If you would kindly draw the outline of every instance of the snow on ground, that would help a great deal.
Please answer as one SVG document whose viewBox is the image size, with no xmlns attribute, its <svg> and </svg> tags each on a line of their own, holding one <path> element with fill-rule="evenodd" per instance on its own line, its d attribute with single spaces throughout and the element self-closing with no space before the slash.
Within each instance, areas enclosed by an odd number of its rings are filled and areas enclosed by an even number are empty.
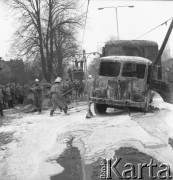
<svg viewBox="0 0 173 180">
<path fill-rule="evenodd" d="M 153 104 L 155 106 L 159 108 L 160 109 L 166 110 L 165 116 L 164 119 L 168 126 L 168 130 L 167 128 L 169 136 L 169 137 L 173 139 L 173 119 L 172 121 L 173 117 L 173 105 L 168 103 L 165 103 L 160 96 L 157 95 L 157 99 L 156 97 L 155 100 Z M 163 127 L 164 129 L 164 126 Z"/>
<path fill-rule="evenodd" d="M 54 175 L 63 171 L 63 167 L 62 167 L 54 161 L 67 147 L 67 141 L 72 137 L 74 137 L 73 145 L 79 148 L 82 157 L 85 164 L 89 164 L 97 160 L 99 157 L 110 158 L 114 155 L 115 150 L 123 146 L 129 147 L 134 147 L 141 151 L 154 157 L 159 161 L 167 163 L 171 166 L 171 170 L 173 171 L 173 150 L 168 143 L 168 138 L 172 136 L 173 128 L 171 120 L 171 115 L 173 112 L 173 106 L 162 102 L 160 98 L 157 98 L 153 103 L 159 105 L 161 110 L 154 113 L 148 113 L 144 115 L 143 113 L 132 113 L 130 117 L 128 114 L 121 114 L 117 115 L 115 111 L 106 116 L 95 116 L 90 119 L 85 119 L 87 106 L 80 106 L 77 108 L 70 109 L 71 116 L 66 116 L 62 113 L 60 114 L 56 114 L 52 117 L 49 116 L 49 111 L 46 111 L 41 114 L 34 113 L 25 115 L 23 118 L 13 120 L 10 126 L 0 127 L 0 132 L 14 132 L 14 141 L 6 145 L 3 158 L 0 162 L 0 179 L 3 180 L 14 180 L 12 179 L 21 180 L 39 180 L 43 179 L 45 180 L 50 179 L 50 175 Z"/>
<path fill-rule="evenodd" d="M 169 128 L 169 137 L 173 139 L 173 112 L 171 111 L 172 112 L 168 112 L 165 117 L 166 123 L 168 124 Z"/>
</svg>

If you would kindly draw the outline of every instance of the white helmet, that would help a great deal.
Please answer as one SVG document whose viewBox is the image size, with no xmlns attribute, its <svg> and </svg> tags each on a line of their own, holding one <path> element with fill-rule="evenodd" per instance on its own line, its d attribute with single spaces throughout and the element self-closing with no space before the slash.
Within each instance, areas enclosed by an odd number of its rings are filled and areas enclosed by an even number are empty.
<svg viewBox="0 0 173 180">
<path fill-rule="evenodd" d="M 91 79 L 92 77 L 92 75 L 90 75 L 87 77 Z"/>
<path fill-rule="evenodd" d="M 56 83 L 57 82 L 61 82 L 61 78 L 59 77 L 57 77 L 54 82 Z"/>
<path fill-rule="evenodd" d="M 39 80 L 37 79 L 35 79 L 35 82 L 39 82 Z"/>
</svg>

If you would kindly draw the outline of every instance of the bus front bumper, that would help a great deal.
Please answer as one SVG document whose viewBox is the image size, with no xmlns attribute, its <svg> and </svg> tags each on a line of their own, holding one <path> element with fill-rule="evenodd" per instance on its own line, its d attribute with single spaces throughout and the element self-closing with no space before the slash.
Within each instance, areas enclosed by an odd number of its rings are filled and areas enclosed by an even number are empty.
<svg viewBox="0 0 173 180">
<path fill-rule="evenodd" d="M 137 102 L 130 100 L 125 99 L 123 100 L 116 100 L 103 98 L 91 97 L 90 96 L 90 100 L 95 103 L 100 104 L 105 104 L 111 107 L 117 107 L 115 106 L 122 107 L 128 107 L 126 106 L 130 107 L 143 108 L 147 107 L 146 106 L 146 102 Z"/>
</svg>

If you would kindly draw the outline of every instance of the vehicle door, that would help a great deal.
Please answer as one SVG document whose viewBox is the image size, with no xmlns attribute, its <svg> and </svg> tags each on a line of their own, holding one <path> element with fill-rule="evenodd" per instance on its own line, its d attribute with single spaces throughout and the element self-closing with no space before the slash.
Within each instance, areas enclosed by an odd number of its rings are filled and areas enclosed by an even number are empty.
<svg viewBox="0 0 173 180">
<path fill-rule="evenodd" d="M 155 65 L 150 67 L 151 76 L 150 81 L 150 89 L 155 91 L 160 94 L 160 95 L 166 103 L 167 102 L 173 104 L 173 69 L 168 68 L 161 66 L 157 66 Z"/>
</svg>

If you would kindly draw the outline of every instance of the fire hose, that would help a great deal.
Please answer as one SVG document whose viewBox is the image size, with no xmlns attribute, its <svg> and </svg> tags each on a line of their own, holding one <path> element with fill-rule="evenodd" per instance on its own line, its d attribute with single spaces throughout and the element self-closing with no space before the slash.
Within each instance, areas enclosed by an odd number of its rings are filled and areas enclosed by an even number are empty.
<svg viewBox="0 0 173 180">
<path fill-rule="evenodd" d="M 62 96 L 63 96 L 67 94 L 76 88 L 73 88 L 62 94 Z"/>
</svg>

